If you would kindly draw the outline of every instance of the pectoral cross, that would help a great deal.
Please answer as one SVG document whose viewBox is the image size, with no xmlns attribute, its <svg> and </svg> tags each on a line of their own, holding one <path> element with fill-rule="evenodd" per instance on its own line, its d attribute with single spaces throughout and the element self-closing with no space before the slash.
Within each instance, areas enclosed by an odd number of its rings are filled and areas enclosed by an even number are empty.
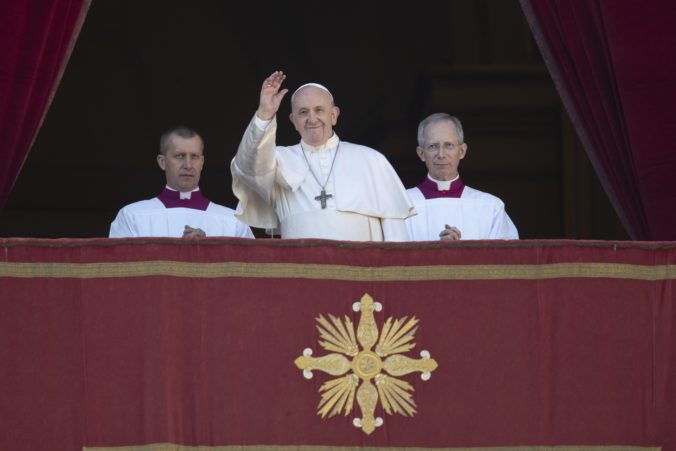
<svg viewBox="0 0 676 451">
<path fill-rule="evenodd" d="M 322 209 L 326 209 L 326 203 L 327 199 L 334 197 L 330 194 L 327 194 L 325 190 L 323 188 L 320 194 L 320 195 L 315 197 L 314 199 L 318 201 L 320 201 Z"/>
</svg>

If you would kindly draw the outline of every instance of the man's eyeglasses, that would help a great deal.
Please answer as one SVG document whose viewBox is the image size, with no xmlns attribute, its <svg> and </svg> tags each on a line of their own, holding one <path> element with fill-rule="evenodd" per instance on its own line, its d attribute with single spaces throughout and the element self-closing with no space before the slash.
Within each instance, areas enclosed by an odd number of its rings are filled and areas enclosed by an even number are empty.
<svg viewBox="0 0 676 451">
<path fill-rule="evenodd" d="M 455 150 L 457 148 L 461 146 L 461 144 L 456 144 L 448 142 L 444 143 L 442 148 L 442 145 L 438 143 L 434 143 L 427 145 L 424 149 L 428 152 L 433 153 L 437 153 L 443 148 L 443 150 L 451 152 Z"/>
</svg>

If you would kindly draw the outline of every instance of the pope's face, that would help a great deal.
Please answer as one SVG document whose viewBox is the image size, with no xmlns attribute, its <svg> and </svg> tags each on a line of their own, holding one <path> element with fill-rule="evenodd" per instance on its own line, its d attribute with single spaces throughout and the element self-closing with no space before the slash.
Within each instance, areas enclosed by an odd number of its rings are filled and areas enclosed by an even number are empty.
<svg viewBox="0 0 676 451">
<path fill-rule="evenodd" d="M 333 128 L 336 124 L 339 113 L 338 107 L 333 106 L 330 95 L 325 91 L 319 88 L 312 86 L 308 86 L 296 93 L 292 103 L 292 112 L 290 115 L 290 119 L 294 126 L 301 136 L 303 141 L 313 146 L 319 146 L 325 144 L 333 134 Z"/>
<path fill-rule="evenodd" d="M 430 176 L 436 180 L 447 181 L 454 179 L 458 174 L 458 168 L 460 160 L 464 158 L 467 148 L 467 143 L 460 144 L 455 126 L 452 122 L 446 120 L 431 123 L 425 127 L 424 134 L 424 142 L 423 147 L 418 146 L 416 150 L 419 157 L 426 165 Z"/>
<path fill-rule="evenodd" d="M 182 192 L 189 192 L 198 187 L 200 176 L 204 161 L 202 139 L 196 135 L 191 138 L 185 138 L 175 135 L 171 135 L 169 139 L 169 147 L 166 154 L 158 154 L 157 159 L 160 168 L 165 172 L 167 184 L 172 189 Z"/>
</svg>

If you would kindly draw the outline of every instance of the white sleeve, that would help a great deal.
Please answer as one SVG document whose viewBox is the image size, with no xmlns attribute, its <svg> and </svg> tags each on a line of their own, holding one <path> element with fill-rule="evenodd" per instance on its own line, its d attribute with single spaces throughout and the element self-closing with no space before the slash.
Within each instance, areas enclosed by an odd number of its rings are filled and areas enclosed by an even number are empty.
<svg viewBox="0 0 676 451">
<path fill-rule="evenodd" d="M 254 116 L 242 138 L 237 152 L 231 164 L 231 170 L 233 178 L 233 188 L 238 187 L 242 184 L 254 191 L 265 201 L 270 202 L 275 180 L 275 172 L 277 165 L 275 150 L 276 121 L 263 121 Z M 240 198 L 241 191 L 234 193 Z"/>
<path fill-rule="evenodd" d="M 399 242 L 404 241 L 410 241 L 408 230 L 405 219 L 395 219 L 381 218 L 381 223 L 383 234 L 384 241 L 395 241 Z"/>
<path fill-rule="evenodd" d="M 232 191 L 239 200 L 236 211 L 236 217 L 243 222 L 252 226 L 263 228 L 275 229 L 279 227 L 279 220 L 273 208 L 278 164 L 275 148 L 276 122 L 274 118 L 264 130 L 257 124 L 257 120 L 255 116 L 251 121 L 245 132 L 237 152 L 231 163 L 232 183 Z"/>
<path fill-rule="evenodd" d="M 125 207 L 118 212 L 118 214 L 115 219 L 111 224 L 109 234 L 109 238 L 118 238 L 133 237 L 138 236 L 132 231 L 131 221 L 126 212 Z"/>
<path fill-rule="evenodd" d="M 239 221 L 236 222 L 238 222 L 237 231 L 237 235 L 238 237 L 249 238 L 255 238 L 255 237 L 249 226 Z"/>
<path fill-rule="evenodd" d="M 490 234 L 490 239 L 519 239 L 518 231 L 506 212 L 503 205 L 497 213 L 494 219 Z"/>
</svg>

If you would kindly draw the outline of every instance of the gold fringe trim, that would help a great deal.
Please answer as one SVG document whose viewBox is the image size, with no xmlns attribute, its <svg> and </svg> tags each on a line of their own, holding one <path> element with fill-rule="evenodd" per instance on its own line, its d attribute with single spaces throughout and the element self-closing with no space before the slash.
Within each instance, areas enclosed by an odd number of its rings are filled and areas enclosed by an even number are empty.
<svg viewBox="0 0 676 451">
<path fill-rule="evenodd" d="M 423 281 L 446 280 L 537 280 L 567 278 L 600 278 L 654 281 L 676 279 L 676 265 L 641 265 L 606 263 L 568 263 L 529 265 L 456 265 L 366 267 L 340 265 L 275 263 L 242 263 L 236 262 L 214 263 L 200 263 L 169 261 L 143 261 L 118 263 L 24 263 L 0 262 L 0 277 L 23 278 L 73 278 L 82 279 L 162 276 L 196 278 L 276 278 L 360 281 Z"/>
</svg>

